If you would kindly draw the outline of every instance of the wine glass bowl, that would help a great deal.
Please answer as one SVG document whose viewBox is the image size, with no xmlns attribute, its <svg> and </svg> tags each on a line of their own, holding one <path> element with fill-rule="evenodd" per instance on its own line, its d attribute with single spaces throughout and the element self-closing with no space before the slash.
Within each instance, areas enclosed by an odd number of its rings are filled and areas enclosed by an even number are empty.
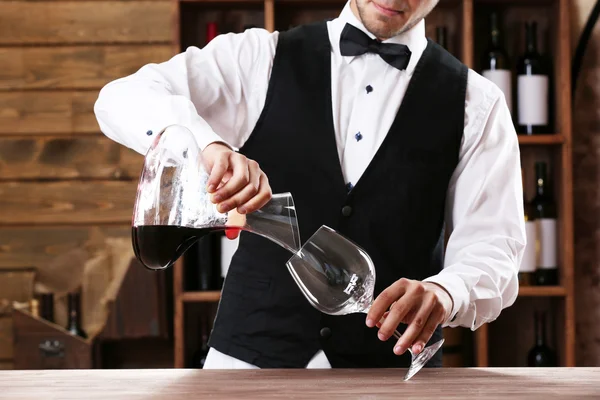
<svg viewBox="0 0 600 400">
<path fill-rule="evenodd" d="M 364 250 L 347 239 L 339 235 L 332 229 L 326 226 L 322 226 L 308 240 L 299 251 L 290 258 L 287 263 L 288 268 L 304 295 L 314 307 L 323 312 L 332 315 L 343 315 L 362 311 L 368 308 L 373 300 L 375 281 L 375 273 L 374 266 L 369 256 Z"/>
<path fill-rule="evenodd" d="M 226 213 L 221 213 L 211 199 L 211 195 L 207 190 L 209 175 L 201 150 L 192 131 L 180 125 L 171 125 L 158 134 L 145 156 L 144 165 L 140 175 L 132 218 L 132 240 L 135 254 L 139 261 L 147 268 L 155 270 L 168 268 L 199 239 L 214 231 L 234 232 L 238 230 L 249 231 L 267 238 L 294 253 L 300 248 L 300 236 L 294 202 L 290 193 L 274 194 L 268 203 L 254 212 L 242 215 L 234 209 Z"/>
<path fill-rule="evenodd" d="M 287 267 L 301 291 L 312 306 L 324 313 L 332 315 L 342 315 L 354 313 L 362 313 L 367 314 L 373 302 L 376 275 L 374 264 L 368 254 L 358 245 L 327 226 L 321 226 L 287 262 Z M 435 354 L 445 341 L 441 340 L 425 348 L 418 354 L 414 354 L 412 349 L 408 349 L 411 354 L 411 364 L 403 380 L 408 380 L 418 372 Z M 394 335 L 397 340 L 401 337 L 400 333 L 395 330 Z M 378 322 L 383 323 L 384 317 Z"/>
</svg>

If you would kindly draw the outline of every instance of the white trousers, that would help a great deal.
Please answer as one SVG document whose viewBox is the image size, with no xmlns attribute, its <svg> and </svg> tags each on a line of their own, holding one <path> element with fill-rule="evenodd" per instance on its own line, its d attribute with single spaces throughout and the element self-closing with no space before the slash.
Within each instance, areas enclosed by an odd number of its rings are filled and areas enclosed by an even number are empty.
<svg viewBox="0 0 600 400">
<path fill-rule="evenodd" d="M 260 369 L 258 367 L 222 353 L 213 348 L 210 348 L 203 368 L 206 369 Z M 307 369 L 328 369 L 332 367 L 323 351 L 319 351 L 309 362 L 306 366 Z"/>
</svg>

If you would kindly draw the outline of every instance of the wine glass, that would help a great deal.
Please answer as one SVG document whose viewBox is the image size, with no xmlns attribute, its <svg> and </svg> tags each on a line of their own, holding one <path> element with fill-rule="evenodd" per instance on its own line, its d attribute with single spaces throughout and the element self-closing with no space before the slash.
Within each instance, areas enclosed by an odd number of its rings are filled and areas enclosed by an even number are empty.
<svg viewBox="0 0 600 400">
<path fill-rule="evenodd" d="M 258 210 L 247 214 L 239 214 L 235 209 L 226 213 L 219 212 L 206 188 L 209 174 L 199 146 L 195 137 L 189 129 L 179 125 L 171 125 L 158 134 L 146 155 L 138 186 L 132 220 L 132 239 L 135 256 L 147 268 L 155 270 L 168 268 L 200 238 L 214 231 L 225 231 L 228 236 L 235 236 L 241 229 L 266 237 L 294 254 L 301 245 L 294 201 L 290 193 L 275 194 L 268 203 Z"/>
<path fill-rule="evenodd" d="M 321 226 L 308 240 L 299 251 L 289 259 L 286 265 L 301 290 L 312 306 L 324 313 L 332 315 L 342 315 L 361 312 L 367 314 L 372 304 L 376 277 L 373 263 L 367 252 L 347 238 L 327 226 Z M 443 339 L 425 348 L 416 356 L 409 347 L 411 355 L 411 364 L 403 380 L 408 380 L 420 370 L 443 345 Z M 400 339 L 400 334 L 395 330 L 394 335 L 395 339 Z M 382 317 L 380 324 L 384 321 Z"/>
</svg>

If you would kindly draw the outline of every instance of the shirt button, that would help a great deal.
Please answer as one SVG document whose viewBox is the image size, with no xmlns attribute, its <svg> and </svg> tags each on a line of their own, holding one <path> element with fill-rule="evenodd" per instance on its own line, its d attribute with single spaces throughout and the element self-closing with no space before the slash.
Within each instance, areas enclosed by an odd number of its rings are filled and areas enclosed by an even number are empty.
<svg viewBox="0 0 600 400">
<path fill-rule="evenodd" d="M 342 215 L 346 217 L 349 217 L 352 213 L 352 207 L 348 206 L 344 206 L 342 209 Z"/>
<path fill-rule="evenodd" d="M 151 136 L 153 134 L 152 130 L 149 130 L 145 133 L 149 136 Z"/>
<path fill-rule="evenodd" d="M 366 86 L 366 90 L 367 94 L 368 94 L 373 91 L 373 89 L 371 85 L 367 85 L 369 86 Z"/>
<path fill-rule="evenodd" d="M 355 134 L 355 137 L 356 141 L 360 141 L 363 137 L 361 133 L 359 132 Z"/>
<path fill-rule="evenodd" d="M 331 330 L 329 327 L 325 327 L 320 330 L 320 336 L 324 338 L 325 339 L 329 339 L 331 336 Z"/>
</svg>

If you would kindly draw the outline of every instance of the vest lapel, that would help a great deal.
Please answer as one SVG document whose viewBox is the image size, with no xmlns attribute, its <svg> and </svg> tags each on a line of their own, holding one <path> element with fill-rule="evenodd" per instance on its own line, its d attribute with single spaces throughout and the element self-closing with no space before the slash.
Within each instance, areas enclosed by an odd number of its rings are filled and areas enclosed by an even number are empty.
<svg viewBox="0 0 600 400">
<path fill-rule="evenodd" d="M 408 85 L 407 89 L 395 118 L 391 125 L 389 130 L 386 135 L 371 161 L 349 194 L 349 196 L 353 196 L 366 185 L 365 181 L 369 179 L 369 176 L 373 174 L 373 171 L 380 162 L 382 155 L 392 143 L 390 142 L 398 140 L 397 135 L 401 135 L 403 130 L 401 125 L 404 119 L 408 118 L 405 111 L 409 103 L 413 101 L 412 97 L 415 90 L 414 89 L 419 83 L 420 76 L 430 56 L 431 50 L 431 43 L 429 42 L 417 64 Z"/>
<path fill-rule="evenodd" d="M 319 61 L 314 63 L 318 72 L 311 75 L 316 77 L 313 88 L 314 92 L 320 94 L 313 97 L 313 102 L 314 110 L 313 117 L 321 119 L 320 125 L 327 128 L 322 131 L 327 132 L 325 136 L 317 139 L 322 143 L 320 156 L 327 172 L 332 183 L 332 189 L 345 197 L 347 193 L 346 185 L 338 153 L 333 118 L 331 70 L 331 49 L 326 24 L 322 23 L 318 37 L 314 39 L 313 43 L 323 43 L 323 45 L 315 48 L 316 55 L 315 59 Z"/>
</svg>

